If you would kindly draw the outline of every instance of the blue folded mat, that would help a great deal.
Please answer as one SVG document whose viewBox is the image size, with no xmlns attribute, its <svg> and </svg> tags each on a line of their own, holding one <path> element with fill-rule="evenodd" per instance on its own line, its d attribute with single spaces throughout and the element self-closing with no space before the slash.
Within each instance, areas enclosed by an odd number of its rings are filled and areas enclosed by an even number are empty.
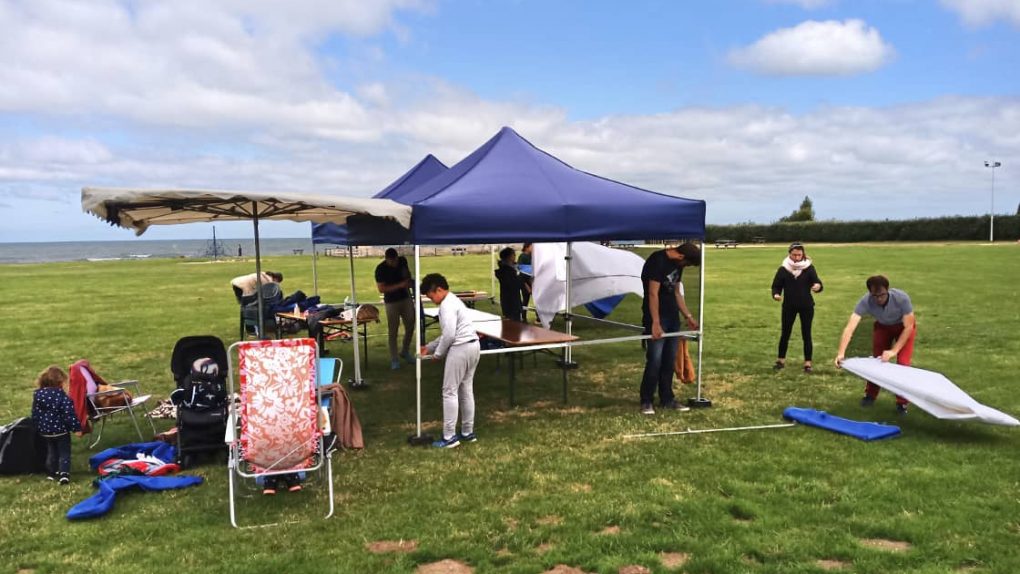
<svg viewBox="0 0 1020 574">
<path fill-rule="evenodd" d="M 901 431 L 898 426 L 869 422 L 856 421 L 831 415 L 823 411 L 793 407 L 787 407 L 782 414 L 785 419 L 851 436 L 866 441 L 873 441 L 898 435 Z"/>
</svg>

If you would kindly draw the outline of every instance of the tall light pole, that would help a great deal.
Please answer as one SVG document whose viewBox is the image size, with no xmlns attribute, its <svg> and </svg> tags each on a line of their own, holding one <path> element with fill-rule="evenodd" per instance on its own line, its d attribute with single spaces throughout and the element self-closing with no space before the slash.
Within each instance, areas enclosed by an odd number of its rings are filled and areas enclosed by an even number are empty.
<svg viewBox="0 0 1020 574">
<path fill-rule="evenodd" d="M 985 161 L 983 165 L 987 168 L 991 168 L 992 172 L 991 194 L 990 215 L 990 224 L 989 239 L 990 243 L 994 243 L 994 200 L 995 178 L 995 169 L 1002 165 L 1000 161 Z"/>
</svg>

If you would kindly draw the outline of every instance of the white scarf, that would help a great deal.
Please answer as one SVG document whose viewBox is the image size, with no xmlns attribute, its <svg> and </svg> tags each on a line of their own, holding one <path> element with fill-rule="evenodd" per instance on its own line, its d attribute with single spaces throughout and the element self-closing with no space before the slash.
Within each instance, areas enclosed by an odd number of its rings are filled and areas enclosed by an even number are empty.
<svg viewBox="0 0 1020 574">
<path fill-rule="evenodd" d="M 794 278 L 798 278 L 801 273 L 813 263 L 811 261 L 807 256 L 799 262 L 795 262 L 788 256 L 782 261 L 782 266 L 793 275 Z"/>
</svg>

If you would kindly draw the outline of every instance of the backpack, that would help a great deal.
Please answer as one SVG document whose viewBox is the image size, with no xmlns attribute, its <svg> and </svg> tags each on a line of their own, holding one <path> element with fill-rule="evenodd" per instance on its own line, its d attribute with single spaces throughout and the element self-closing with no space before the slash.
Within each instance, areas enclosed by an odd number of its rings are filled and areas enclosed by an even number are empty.
<svg viewBox="0 0 1020 574">
<path fill-rule="evenodd" d="M 38 435 L 34 420 L 30 417 L 22 417 L 0 428 L 0 474 L 25 474 L 45 471 L 46 446 L 44 440 Z"/>
</svg>

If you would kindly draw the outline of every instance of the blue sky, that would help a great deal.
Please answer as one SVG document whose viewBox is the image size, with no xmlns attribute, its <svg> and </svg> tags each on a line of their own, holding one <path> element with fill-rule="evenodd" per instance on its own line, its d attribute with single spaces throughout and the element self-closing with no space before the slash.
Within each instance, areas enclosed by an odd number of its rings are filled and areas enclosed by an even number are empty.
<svg viewBox="0 0 1020 574">
<path fill-rule="evenodd" d="M 430 152 L 451 166 L 505 125 L 577 168 L 658 191 L 707 200 L 709 223 L 771 222 L 795 209 L 807 194 L 821 219 L 905 218 L 989 212 L 992 173 L 982 163 L 992 158 L 1004 164 L 995 171 L 996 214 L 1016 213 L 1020 190 L 1020 0 L 737 0 L 710 2 L 330 0 L 113 1 L 0 0 L 0 216 L 0 242 L 127 239 L 132 232 L 109 227 L 80 210 L 79 191 L 82 186 L 211 188 L 314 191 L 369 197 Z M 209 224 L 149 229 L 144 238 L 207 237 Z M 278 222 L 263 229 L 269 236 L 303 236 L 308 226 Z M 218 224 L 219 235 L 248 237 L 251 226 Z"/>
</svg>

